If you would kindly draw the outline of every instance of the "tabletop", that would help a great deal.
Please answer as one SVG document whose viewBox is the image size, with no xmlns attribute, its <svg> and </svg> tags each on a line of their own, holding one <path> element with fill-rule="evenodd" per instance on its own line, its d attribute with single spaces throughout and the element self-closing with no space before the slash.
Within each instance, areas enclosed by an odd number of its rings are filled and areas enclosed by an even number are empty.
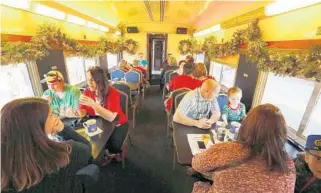
<svg viewBox="0 0 321 193">
<path fill-rule="evenodd" d="M 214 142 L 213 138 L 212 137 L 211 130 L 215 128 L 215 125 L 211 126 L 213 127 L 209 129 L 202 129 L 195 127 L 188 126 L 184 125 L 174 122 L 173 125 L 173 136 L 174 144 L 177 156 L 177 161 L 182 165 L 191 165 L 192 160 L 193 156 L 191 151 L 187 137 L 187 134 L 210 134 L 210 135 L 212 139 L 210 139 Z"/>
<path fill-rule="evenodd" d="M 101 158 L 102 155 L 103 157 L 105 146 L 111 135 L 118 121 L 119 120 L 115 120 L 112 122 L 110 122 L 101 118 L 96 118 L 97 127 L 101 129 L 103 132 L 97 135 L 91 137 L 86 134 L 85 128 L 78 129 L 75 131 L 87 139 L 90 143 L 92 147 L 92 157 L 96 159 Z"/>
</svg>

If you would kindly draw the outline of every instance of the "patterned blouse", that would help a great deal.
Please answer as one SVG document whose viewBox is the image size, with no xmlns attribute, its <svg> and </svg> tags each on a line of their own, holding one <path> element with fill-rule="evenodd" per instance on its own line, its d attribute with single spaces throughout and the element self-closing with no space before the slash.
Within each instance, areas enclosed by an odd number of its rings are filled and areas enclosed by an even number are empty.
<svg viewBox="0 0 321 193">
<path fill-rule="evenodd" d="M 228 104 L 223 107 L 222 112 L 222 116 L 224 115 L 226 116 L 228 121 L 234 121 L 241 122 L 242 120 L 246 115 L 246 108 L 244 104 L 242 103 L 240 103 L 238 107 L 235 109 L 234 109 Z"/>
<path fill-rule="evenodd" d="M 195 156 L 192 161 L 192 167 L 197 171 L 201 173 L 206 173 L 211 172 L 213 181 L 214 181 L 213 185 L 202 182 L 197 182 L 194 184 L 193 193 L 293 193 L 295 184 L 296 176 L 294 163 L 290 157 L 288 159 L 288 167 L 290 171 L 287 173 L 283 173 L 276 171 L 267 171 L 264 159 L 260 157 L 256 157 L 250 160 L 242 161 L 249 156 L 249 149 L 246 148 L 241 144 L 237 142 L 227 142 L 225 143 L 216 144 L 206 151 Z M 215 172 L 212 170 L 225 167 L 233 164 L 234 163 L 240 163 L 225 169 L 221 169 Z"/>
</svg>

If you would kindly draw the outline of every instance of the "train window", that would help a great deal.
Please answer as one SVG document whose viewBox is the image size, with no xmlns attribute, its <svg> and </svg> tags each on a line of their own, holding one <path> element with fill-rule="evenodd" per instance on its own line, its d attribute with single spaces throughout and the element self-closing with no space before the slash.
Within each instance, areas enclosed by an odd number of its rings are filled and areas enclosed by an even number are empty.
<svg viewBox="0 0 321 193">
<path fill-rule="evenodd" d="M 196 62 L 204 63 L 205 59 L 205 53 L 199 53 L 201 54 L 197 54 L 196 57 Z"/>
<path fill-rule="evenodd" d="M 118 55 L 116 54 L 107 53 L 107 57 L 108 69 L 111 69 L 117 66 L 118 62 Z"/>
<path fill-rule="evenodd" d="M 221 72 L 222 74 L 220 82 L 222 84 L 228 88 L 230 88 L 234 86 L 236 72 L 236 68 L 231 67 L 226 65 L 223 65 L 222 72 Z"/>
<path fill-rule="evenodd" d="M 292 77 L 283 77 L 277 76 L 272 73 L 269 73 L 267 81 L 262 100 L 262 104 L 266 103 L 270 103 L 275 105 L 279 107 L 285 117 L 288 126 L 296 131 L 298 130 L 304 114 L 306 110 L 307 105 L 311 97 L 314 87 L 314 82 Z"/>
<path fill-rule="evenodd" d="M 319 94 L 319 98 L 317 103 L 315 107 L 314 108 L 313 113 L 311 115 L 307 126 L 303 133 L 304 136 L 306 137 L 311 134 L 321 134 L 321 122 L 320 118 L 321 112 L 321 100 L 320 96 L 321 94 Z"/>
<path fill-rule="evenodd" d="M 92 59 L 86 59 L 84 60 L 85 64 L 85 69 L 86 71 L 90 68 L 88 67 L 95 66 L 96 66 L 96 61 L 93 57 Z"/>
<path fill-rule="evenodd" d="M 84 59 L 80 57 L 69 57 L 67 58 L 66 59 L 66 65 L 69 78 L 69 83 L 73 85 L 75 85 L 83 82 L 86 81 L 85 71 L 84 64 Z"/>
<path fill-rule="evenodd" d="M 226 87 L 229 88 L 234 86 L 236 72 L 236 68 L 226 65 L 211 61 L 211 71 L 210 75 L 211 75 L 219 82 Z"/>
<path fill-rule="evenodd" d="M 0 81 L 2 86 L 0 88 L 1 97 L 0 98 L 0 108 L 8 102 L 14 99 L 19 98 L 31 96 L 34 96 L 34 92 L 32 86 L 28 70 L 26 64 L 18 64 L 16 65 L 9 65 L 1 66 L 0 77 Z"/>
<path fill-rule="evenodd" d="M 214 77 L 219 83 L 221 79 L 221 76 L 223 65 L 219 63 L 215 62 L 212 61 L 211 64 L 211 71 L 210 75 Z"/>
</svg>

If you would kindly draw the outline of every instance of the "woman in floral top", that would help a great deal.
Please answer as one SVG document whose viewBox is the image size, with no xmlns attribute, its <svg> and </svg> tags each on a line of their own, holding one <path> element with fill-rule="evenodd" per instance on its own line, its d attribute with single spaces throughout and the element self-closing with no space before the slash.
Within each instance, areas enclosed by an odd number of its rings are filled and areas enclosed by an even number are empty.
<svg viewBox="0 0 321 193">
<path fill-rule="evenodd" d="M 242 124 L 236 142 L 229 142 L 217 144 L 205 151 L 195 156 L 192 161 L 192 166 L 197 172 L 204 173 L 210 173 L 214 182 L 211 184 L 203 182 L 197 182 L 194 184 L 193 193 L 293 193 L 296 177 L 295 167 L 293 161 L 286 152 L 284 146 L 286 140 L 287 134 L 286 124 L 283 116 L 278 108 L 270 104 L 265 104 L 254 108 L 245 119 Z"/>
<path fill-rule="evenodd" d="M 231 122 L 233 121 L 240 122 L 245 118 L 246 114 L 246 109 L 244 104 L 240 102 L 242 97 L 242 91 L 240 88 L 236 87 L 232 88 L 231 87 L 228 91 L 228 95 L 229 103 L 223 107 L 222 112 L 222 119 L 227 123 L 228 121 Z"/>
</svg>

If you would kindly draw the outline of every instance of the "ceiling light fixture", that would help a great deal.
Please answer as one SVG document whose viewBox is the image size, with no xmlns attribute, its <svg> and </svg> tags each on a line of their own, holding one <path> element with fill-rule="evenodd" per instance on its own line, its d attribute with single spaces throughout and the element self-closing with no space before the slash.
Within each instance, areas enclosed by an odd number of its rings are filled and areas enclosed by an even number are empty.
<svg viewBox="0 0 321 193">
<path fill-rule="evenodd" d="M 99 30 L 106 32 L 110 31 L 108 30 L 110 29 L 104 26 L 99 26 Z"/>
<path fill-rule="evenodd" d="M 67 21 L 73 23 L 80 25 L 86 25 L 86 20 L 83 19 L 72 15 L 67 15 Z"/>
<path fill-rule="evenodd" d="M 208 34 L 213 33 L 217 31 L 220 31 L 221 29 L 221 25 L 219 24 L 216 25 L 211 27 L 198 32 L 193 34 L 193 37 L 203 36 Z"/>
<path fill-rule="evenodd" d="M 121 35 L 121 32 L 120 31 L 116 31 L 115 34 L 116 36 Z"/>
<path fill-rule="evenodd" d="M 265 15 L 267 16 L 271 16 L 275 15 L 280 14 L 294 10 L 316 4 L 321 2 L 321 0 L 279 0 L 270 4 L 265 7 Z"/>
<path fill-rule="evenodd" d="M 97 24 L 90 21 L 88 21 L 87 24 L 88 27 L 96 29 L 99 29 L 100 26 Z"/>
<path fill-rule="evenodd" d="M 66 14 L 63 12 L 53 8 L 40 4 L 36 4 L 33 11 L 38 14 L 50 17 L 61 20 L 65 20 Z"/>
<path fill-rule="evenodd" d="M 28 10 L 30 7 L 30 1 L 28 0 L 1 0 L 0 3 L 0 4 L 5 5 L 11 7 L 13 7 L 19 9 Z"/>
</svg>

